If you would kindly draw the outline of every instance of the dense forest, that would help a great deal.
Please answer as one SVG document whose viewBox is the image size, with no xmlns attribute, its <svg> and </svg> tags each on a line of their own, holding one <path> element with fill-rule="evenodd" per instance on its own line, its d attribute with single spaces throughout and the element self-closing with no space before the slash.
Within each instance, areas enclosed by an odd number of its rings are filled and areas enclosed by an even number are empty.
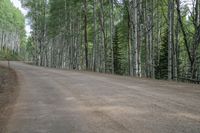
<svg viewBox="0 0 200 133">
<path fill-rule="evenodd" d="M 182 0 L 22 0 L 23 6 L 29 10 L 28 18 L 30 22 L 32 29 L 31 35 L 28 39 L 26 48 L 27 52 L 26 58 L 31 61 L 40 66 L 81 70 L 88 70 L 97 72 L 118 74 L 159 79 L 178 80 L 200 80 L 200 5 L 199 0 L 194 0 L 190 2 L 190 6 Z"/>
<path fill-rule="evenodd" d="M 21 47 L 22 49 L 22 44 L 26 43 L 25 42 L 25 20 L 20 10 L 13 6 L 13 4 L 9 1 L 11 0 L 1 0 L 0 3 L 0 59 L 6 58 L 5 57 L 6 55 L 8 59 L 8 56 L 15 55 L 19 54 Z M 9 58 L 11 58 L 10 56 Z"/>
</svg>

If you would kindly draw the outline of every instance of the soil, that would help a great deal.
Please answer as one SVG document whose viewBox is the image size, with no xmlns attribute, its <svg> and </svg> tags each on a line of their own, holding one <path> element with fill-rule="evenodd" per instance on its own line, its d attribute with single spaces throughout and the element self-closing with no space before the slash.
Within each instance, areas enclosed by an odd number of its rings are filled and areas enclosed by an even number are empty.
<svg viewBox="0 0 200 133">
<path fill-rule="evenodd" d="M 6 131 L 6 126 L 10 116 L 12 113 L 13 107 L 16 101 L 16 99 L 18 95 L 18 87 L 17 76 L 14 70 L 6 68 L 7 67 L 0 66 L 0 133 L 5 133 Z"/>
</svg>

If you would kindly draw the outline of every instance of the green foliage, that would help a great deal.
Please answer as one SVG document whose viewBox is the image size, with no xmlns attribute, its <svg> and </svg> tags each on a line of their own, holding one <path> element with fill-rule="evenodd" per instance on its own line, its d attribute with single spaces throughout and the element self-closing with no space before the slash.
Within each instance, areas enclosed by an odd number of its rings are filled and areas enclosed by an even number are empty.
<svg viewBox="0 0 200 133">
<path fill-rule="evenodd" d="M 114 57 L 114 70 L 115 74 L 122 74 L 122 53 L 119 41 L 119 34 L 118 29 L 116 26 L 115 33 L 113 41 L 113 45 Z"/>
<path fill-rule="evenodd" d="M 16 61 L 21 59 L 21 58 L 18 53 L 16 53 L 8 49 L 3 50 L 5 51 L 0 51 L 0 60 L 12 61 Z"/>
<path fill-rule="evenodd" d="M 156 68 L 155 71 L 156 69 L 155 75 L 156 73 L 156 78 L 159 79 L 167 79 L 168 77 L 168 30 L 165 30 L 165 34 L 163 35 L 162 40 L 161 48 L 157 50 L 161 51 L 160 52 L 160 58 L 158 64 L 156 64 Z"/>
<path fill-rule="evenodd" d="M 20 11 L 19 9 L 15 8 L 11 2 L 9 1 L 11 0 L 1 0 L 0 3 L 0 29 L 3 29 L 7 31 L 12 31 L 14 30 L 21 31 L 20 34 L 21 32 L 24 36 L 25 31 L 24 28 L 25 21 L 24 17 Z"/>
<path fill-rule="evenodd" d="M 12 40 L 14 43 L 15 41 L 14 45 L 23 44 L 25 39 L 25 19 L 24 17 L 18 8 L 14 7 L 10 0 L 1 0 L 0 3 L 0 32 L 1 36 L 0 45 L 2 49 L 1 48 L 0 54 L 2 61 L 3 59 L 12 60 L 18 60 L 19 58 L 18 53 L 14 52 L 9 46 Z M 4 37 L 4 41 L 3 41 L 2 37 Z M 6 36 L 4 36 L 2 35 L 6 34 Z M 5 37 L 6 37 L 8 38 L 5 39 Z M 19 41 L 18 39 L 19 37 Z M 18 49 L 20 49 L 19 47 Z M 3 45 L 5 46 L 2 46 Z"/>
</svg>

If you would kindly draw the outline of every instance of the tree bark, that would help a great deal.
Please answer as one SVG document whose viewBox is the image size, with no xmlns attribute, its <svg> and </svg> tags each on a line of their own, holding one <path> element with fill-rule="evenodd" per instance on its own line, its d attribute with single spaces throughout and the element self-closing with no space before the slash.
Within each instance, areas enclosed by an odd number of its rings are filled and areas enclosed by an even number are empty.
<svg viewBox="0 0 200 133">
<path fill-rule="evenodd" d="M 87 25 L 87 20 L 88 22 L 87 17 L 87 0 L 84 0 L 84 39 L 85 43 L 84 41 L 85 51 L 85 58 L 86 70 L 90 69 L 89 68 L 88 57 L 88 40 Z"/>
<path fill-rule="evenodd" d="M 173 78 L 173 51 L 174 39 L 173 35 L 174 37 L 174 0 L 169 0 L 168 3 L 168 80 L 172 80 Z"/>
</svg>

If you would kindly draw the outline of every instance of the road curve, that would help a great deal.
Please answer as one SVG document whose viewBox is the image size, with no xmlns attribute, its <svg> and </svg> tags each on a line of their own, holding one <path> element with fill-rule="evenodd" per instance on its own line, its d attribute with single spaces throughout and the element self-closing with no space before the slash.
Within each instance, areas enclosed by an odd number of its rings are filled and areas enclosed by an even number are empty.
<svg viewBox="0 0 200 133">
<path fill-rule="evenodd" d="M 11 65 L 16 71 L 19 78 L 20 88 L 19 96 L 8 124 L 7 128 L 9 133 L 200 133 L 200 86 L 196 85 L 190 85 L 182 83 L 178 83 L 163 81 L 157 81 L 144 79 L 140 79 L 100 74 L 85 72 L 78 72 L 50 69 L 33 66 L 17 62 L 12 62 Z"/>
</svg>

